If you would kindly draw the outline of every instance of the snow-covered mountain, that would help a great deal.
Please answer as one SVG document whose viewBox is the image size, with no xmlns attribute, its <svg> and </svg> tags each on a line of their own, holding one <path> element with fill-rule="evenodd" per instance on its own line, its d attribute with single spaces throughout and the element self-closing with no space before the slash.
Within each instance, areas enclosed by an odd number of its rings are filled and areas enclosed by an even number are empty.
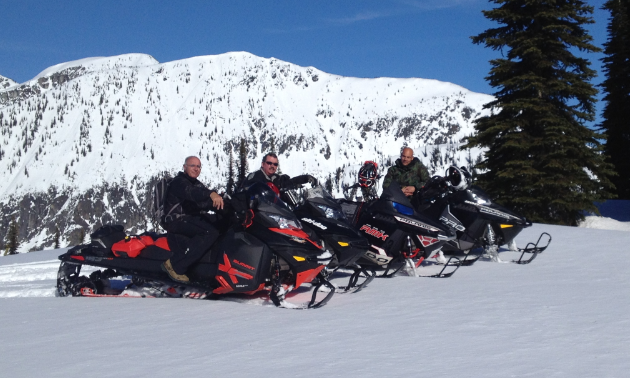
<svg viewBox="0 0 630 378">
<path fill-rule="evenodd" d="M 0 76 L 0 90 L 8 88 L 16 85 L 18 84 L 14 81 L 1 75 Z"/>
<path fill-rule="evenodd" d="M 78 60 L 50 67 L 28 82 L 0 89 L 0 128 L 3 134 L 0 149 L 0 220 L 4 231 L 13 215 L 20 225 L 21 250 L 50 246 L 57 227 L 62 235 L 62 245 L 77 242 L 80 235 L 103 223 L 120 223 L 132 230 L 151 228 L 147 213 L 148 191 L 154 180 L 165 172 L 176 173 L 187 155 L 200 155 L 204 167 L 200 179 L 215 188 L 223 188 L 227 180 L 228 154 L 230 147 L 236 152 L 241 138 L 248 140 L 250 170 L 258 169 L 261 156 L 272 148 L 279 153 L 282 172 L 292 175 L 308 172 L 323 180 L 329 179 L 338 195 L 344 180 L 351 182 L 363 160 L 373 160 L 386 166 L 397 157 L 403 145 L 409 145 L 428 166 L 439 173 L 454 159 L 459 164 L 469 164 L 480 152 L 460 152 L 455 149 L 463 137 L 473 133 L 472 121 L 482 114 L 482 105 L 491 100 L 490 96 L 471 92 L 457 85 L 432 80 L 383 78 L 365 79 L 332 75 L 310 67 L 302 67 L 273 58 L 265 59 L 242 51 L 213 56 L 196 57 L 162 64 L 149 55 L 135 54 Z"/>
</svg>

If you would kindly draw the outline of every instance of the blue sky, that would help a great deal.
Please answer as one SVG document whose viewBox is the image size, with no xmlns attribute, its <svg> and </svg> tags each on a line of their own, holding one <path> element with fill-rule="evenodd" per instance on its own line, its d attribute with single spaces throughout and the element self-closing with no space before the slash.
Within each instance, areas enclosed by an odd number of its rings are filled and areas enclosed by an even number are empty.
<svg viewBox="0 0 630 378">
<path fill-rule="evenodd" d="M 312 66 L 333 74 L 360 77 L 419 77 L 451 82 L 478 92 L 493 93 L 484 79 L 489 70 L 488 60 L 499 56 L 497 52 L 472 44 L 469 37 L 496 26 L 484 18 L 481 11 L 493 7 L 489 2 L 481 0 L 425 0 L 269 1 L 238 0 L 226 1 L 60 1 L 0 0 L 0 8 L 2 31 L 0 35 L 0 74 L 19 82 L 29 80 L 45 68 L 55 64 L 87 57 L 116 55 L 126 53 L 146 53 L 164 62 L 202 55 L 212 55 L 232 51 L 246 51 L 264 57 L 273 57 L 304 66 Z M 607 12 L 600 10 L 604 0 L 589 2 L 595 9 L 595 24 L 588 27 L 599 46 L 606 41 Z M 589 54 L 593 67 L 599 71 L 601 54 Z M 601 74 L 594 82 L 599 83 L 602 79 Z"/>
</svg>

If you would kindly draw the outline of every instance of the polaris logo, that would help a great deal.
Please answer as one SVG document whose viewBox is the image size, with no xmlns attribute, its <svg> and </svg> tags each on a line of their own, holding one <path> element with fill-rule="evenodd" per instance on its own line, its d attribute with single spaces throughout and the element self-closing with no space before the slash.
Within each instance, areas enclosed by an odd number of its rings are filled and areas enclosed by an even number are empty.
<svg viewBox="0 0 630 378">
<path fill-rule="evenodd" d="M 413 226 L 431 231 L 440 231 L 440 230 L 434 227 L 433 227 L 421 222 L 412 220 L 410 219 L 397 216 L 394 216 L 396 220 L 400 221 L 399 222 L 408 224 Z"/>
<path fill-rule="evenodd" d="M 320 223 L 314 220 L 307 218 L 302 218 L 301 220 L 311 224 L 315 226 L 321 228 L 319 229 L 326 230 L 327 228 L 327 227 Z"/>
<path fill-rule="evenodd" d="M 443 216 L 438 219 L 442 222 L 442 223 L 455 229 L 462 232 L 465 231 L 465 227 L 464 227 L 459 223 L 453 220 L 451 220 Z"/>
<path fill-rule="evenodd" d="M 367 234 L 374 237 L 382 239 L 384 241 L 390 236 L 386 234 L 385 235 L 384 231 L 381 231 L 375 228 L 373 228 L 368 224 L 364 224 L 360 229 L 360 231 L 364 231 Z"/>
</svg>

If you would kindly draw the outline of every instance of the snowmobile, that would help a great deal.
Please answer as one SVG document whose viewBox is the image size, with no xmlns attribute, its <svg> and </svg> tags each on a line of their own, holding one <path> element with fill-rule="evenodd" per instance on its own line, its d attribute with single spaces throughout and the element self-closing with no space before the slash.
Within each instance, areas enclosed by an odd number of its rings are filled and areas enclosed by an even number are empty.
<svg viewBox="0 0 630 378">
<path fill-rule="evenodd" d="M 112 244 L 124 234 L 120 225 L 117 233 L 103 235 L 100 229 L 92 235 L 92 243 L 75 247 L 59 257 L 61 264 L 58 275 L 57 290 L 59 296 L 111 296 L 110 280 L 115 277 L 131 276 L 131 285 L 155 288 L 165 296 L 175 292 L 190 296 L 217 298 L 227 294 L 253 294 L 265 291 L 275 306 L 289 308 L 317 308 L 326 304 L 335 292 L 335 287 L 320 273 L 333 257 L 316 235 L 303 228 L 300 222 L 285 203 L 267 185 L 255 183 L 242 192 L 242 198 L 248 203 L 243 222 L 230 228 L 188 272 L 191 282 L 186 284 L 174 281 L 161 269 L 161 264 L 172 256 L 167 239 L 162 235 L 146 233 L 136 237 L 127 237 Z M 297 305 L 287 301 L 287 294 L 316 278 L 318 282 L 308 303 Z M 88 276 L 80 275 L 81 267 L 85 266 L 100 268 Z M 318 290 L 325 285 L 329 290 L 322 300 L 317 301 Z M 120 290 L 112 294 L 121 294 Z"/>
<path fill-rule="evenodd" d="M 281 190 L 281 198 L 294 207 L 294 212 L 303 224 L 306 223 L 326 244 L 334 253 L 334 257 L 323 272 L 329 276 L 338 271 L 353 270 L 346 287 L 338 287 L 345 292 L 358 292 L 367 286 L 374 279 L 374 271 L 356 264 L 357 260 L 369 250 L 369 244 L 365 236 L 361 235 L 347 219 L 343 213 L 341 207 L 331 195 L 320 185 L 315 185 L 306 190 L 301 184 Z M 360 283 L 358 282 L 362 275 L 365 279 Z"/>
<path fill-rule="evenodd" d="M 535 243 L 531 242 L 527 244 L 525 248 L 516 248 L 514 238 L 525 228 L 529 227 L 533 224 L 525 218 L 502 206 L 492 202 L 487 194 L 477 186 L 471 185 L 472 177 L 465 167 L 459 168 L 452 166 L 447 169 L 444 177 L 434 176 L 417 195 L 418 210 L 432 219 L 436 219 L 456 232 L 457 238 L 445 243 L 442 249 L 445 255 L 461 257 L 462 265 L 471 265 L 481 257 L 485 255 L 495 261 L 500 261 L 498 254 L 499 247 L 507 244 L 510 250 L 520 252 L 520 258 L 510 261 L 519 264 L 527 264 L 534 260 L 538 254 L 544 251 L 551 241 L 551 235 L 543 231 Z"/>
<path fill-rule="evenodd" d="M 445 243 L 455 239 L 455 233 L 449 228 L 417 212 L 402 191 L 400 185 L 394 180 L 390 186 L 384 189 L 380 197 L 364 203 L 351 201 L 343 199 L 337 200 L 341 205 L 346 216 L 362 234 L 366 235 L 370 244 L 370 248 L 358 261 L 359 266 L 367 266 L 379 270 L 377 277 L 391 277 L 404 268 L 413 276 L 442 278 L 449 277 L 459 268 L 459 258 L 453 256 L 441 263 L 434 259 L 439 256 L 439 251 Z M 439 264 L 437 272 L 428 275 L 421 272 L 431 270 L 422 268 L 432 268 Z"/>
</svg>

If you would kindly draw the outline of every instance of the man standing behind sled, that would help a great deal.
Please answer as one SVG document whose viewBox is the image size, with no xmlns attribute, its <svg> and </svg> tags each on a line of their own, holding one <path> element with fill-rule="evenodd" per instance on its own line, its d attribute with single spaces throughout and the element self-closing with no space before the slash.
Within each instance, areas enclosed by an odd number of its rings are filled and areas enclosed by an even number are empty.
<svg viewBox="0 0 630 378">
<path fill-rule="evenodd" d="M 162 264 L 162 268 L 173 280 L 184 283 L 188 283 L 189 279 L 186 272 L 190 266 L 200 260 L 202 256 L 207 252 L 219 236 L 219 231 L 212 225 L 213 219 L 205 212 L 209 210 L 222 210 L 224 206 L 223 198 L 214 191 L 209 189 L 197 179 L 201 171 L 201 163 L 198 157 L 191 156 L 185 159 L 182 172 L 178 173 L 169 186 L 165 204 L 167 239 L 173 256 Z"/>
<path fill-rule="evenodd" d="M 408 197 L 419 191 L 430 178 L 427 168 L 422 164 L 418 158 L 414 157 L 412 148 L 406 147 L 402 151 L 400 159 L 396 160 L 395 165 L 389 168 L 383 183 L 383 188 L 388 188 L 392 181 L 396 181 L 401 185 L 403 193 Z"/>
</svg>

